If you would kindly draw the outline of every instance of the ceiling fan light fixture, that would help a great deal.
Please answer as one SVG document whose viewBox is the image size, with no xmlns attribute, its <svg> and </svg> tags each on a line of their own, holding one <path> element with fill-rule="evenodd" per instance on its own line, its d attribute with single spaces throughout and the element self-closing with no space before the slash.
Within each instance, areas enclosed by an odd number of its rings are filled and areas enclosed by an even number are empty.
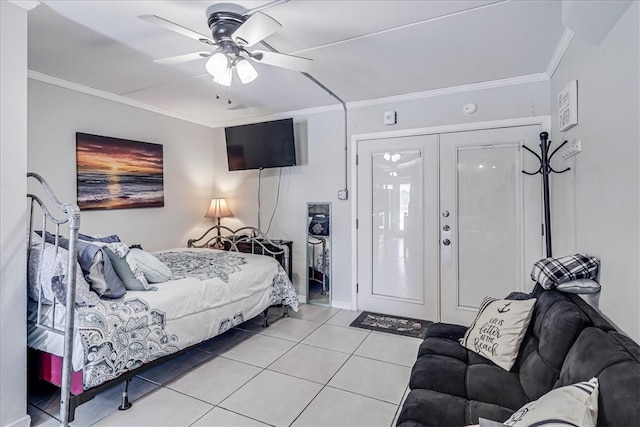
<svg viewBox="0 0 640 427">
<path fill-rule="evenodd" d="M 226 74 L 228 74 L 228 69 L 229 61 L 227 57 L 223 52 L 217 52 L 210 57 L 207 61 L 205 66 L 208 73 L 214 77 L 214 79 L 217 77 L 221 79 Z"/>
<path fill-rule="evenodd" d="M 246 84 L 251 82 L 257 78 L 258 74 L 254 67 L 248 60 L 244 59 L 240 59 L 236 64 L 236 70 L 240 79 L 243 84 Z"/>
<path fill-rule="evenodd" d="M 217 74 L 213 76 L 213 81 L 218 84 L 224 86 L 231 86 L 232 78 L 231 70 L 232 69 L 228 68 L 221 73 Z"/>
</svg>

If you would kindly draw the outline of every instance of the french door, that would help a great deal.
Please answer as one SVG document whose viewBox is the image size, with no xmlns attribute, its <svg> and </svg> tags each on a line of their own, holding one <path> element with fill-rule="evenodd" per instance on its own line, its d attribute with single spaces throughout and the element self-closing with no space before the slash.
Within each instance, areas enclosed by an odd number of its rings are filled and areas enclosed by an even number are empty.
<svg viewBox="0 0 640 427">
<path fill-rule="evenodd" d="M 522 143 L 534 148 L 540 132 L 539 125 L 442 134 L 440 138 L 440 239 L 441 321 L 469 325 L 475 318 L 484 296 L 504 297 L 513 291 L 524 291 L 531 281 L 528 275 L 534 262 L 540 258 L 542 252 L 540 179 L 523 174 L 522 170 L 537 170 L 533 155 L 524 155 Z"/>
<path fill-rule="evenodd" d="M 474 131 L 363 140 L 358 142 L 358 309 L 452 323 L 469 324 L 473 319 L 484 296 L 504 297 L 513 290 L 525 290 L 529 268 L 542 254 L 540 191 L 539 180 L 524 175 L 521 171 L 535 169 L 530 158 L 523 155 L 522 143 L 534 147 L 540 131 L 540 125 Z"/>
<path fill-rule="evenodd" d="M 438 137 L 433 134 L 407 137 L 372 140 L 358 142 L 358 308 L 385 314 L 398 314 L 416 318 L 433 320 L 437 318 L 438 300 L 438 229 L 432 225 L 438 220 Z"/>
</svg>

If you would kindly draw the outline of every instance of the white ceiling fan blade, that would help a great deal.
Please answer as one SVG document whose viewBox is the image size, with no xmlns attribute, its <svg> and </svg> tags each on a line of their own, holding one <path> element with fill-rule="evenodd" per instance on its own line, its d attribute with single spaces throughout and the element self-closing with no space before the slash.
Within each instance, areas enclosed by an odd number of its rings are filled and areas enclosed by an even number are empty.
<svg viewBox="0 0 640 427">
<path fill-rule="evenodd" d="M 233 33 L 232 38 L 236 43 L 242 46 L 250 47 L 261 41 L 281 28 L 281 24 L 266 14 L 259 12 L 252 15 Z"/>
<path fill-rule="evenodd" d="M 140 15 L 139 18 L 146 21 L 163 27 L 177 33 L 196 40 L 210 45 L 214 45 L 216 44 L 211 37 L 205 36 L 201 34 L 182 26 L 155 15 Z"/>
<path fill-rule="evenodd" d="M 154 60 L 153 62 L 158 64 L 169 65 L 177 64 L 210 57 L 213 54 L 210 52 L 195 52 L 192 53 Z"/>
<path fill-rule="evenodd" d="M 258 62 L 261 63 L 278 67 L 290 69 L 301 72 L 307 72 L 311 69 L 312 61 L 311 59 L 290 55 L 267 51 L 257 50 L 252 52 L 251 53 L 251 57 Z"/>
</svg>

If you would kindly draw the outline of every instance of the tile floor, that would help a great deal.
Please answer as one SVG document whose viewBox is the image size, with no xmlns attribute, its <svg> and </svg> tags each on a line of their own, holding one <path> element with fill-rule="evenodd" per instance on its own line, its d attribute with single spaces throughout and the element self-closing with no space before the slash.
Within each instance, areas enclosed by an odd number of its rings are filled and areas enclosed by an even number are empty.
<svg viewBox="0 0 640 427">
<path fill-rule="evenodd" d="M 388 426 L 394 425 L 398 410 L 407 392 L 409 375 L 421 340 L 349 327 L 350 323 L 361 313 L 320 306 L 301 305 L 299 312 L 282 319 L 282 309 L 270 309 L 270 328 L 261 328 L 262 316 L 251 320 L 169 361 L 143 372 L 132 380 L 129 391 L 133 407 L 126 411 L 118 411 L 121 389 L 119 385 L 109 389 L 77 408 L 73 426 Z M 59 392 L 57 388 L 41 383 L 30 388 L 28 411 L 32 419 L 32 426 L 56 426 L 59 415 Z"/>
</svg>

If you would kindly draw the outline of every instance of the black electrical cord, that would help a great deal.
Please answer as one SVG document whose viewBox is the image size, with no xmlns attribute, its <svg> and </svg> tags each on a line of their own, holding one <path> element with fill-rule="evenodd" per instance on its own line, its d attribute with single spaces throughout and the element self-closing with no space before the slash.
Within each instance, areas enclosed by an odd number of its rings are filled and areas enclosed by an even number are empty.
<svg viewBox="0 0 640 427">
<path fill-rule="evenodd" d="M 281 182 L 282 168 L 280 168 L 279 173 L 279 178 L 277 192 L 276 202 L 270 219 L 267 231 L 266 230 L 265 235 L 268 235 L 269 232 L 271 227 L 272 221 L 274 217 L 279 203 L 279 199 Z"/>
</svg>

